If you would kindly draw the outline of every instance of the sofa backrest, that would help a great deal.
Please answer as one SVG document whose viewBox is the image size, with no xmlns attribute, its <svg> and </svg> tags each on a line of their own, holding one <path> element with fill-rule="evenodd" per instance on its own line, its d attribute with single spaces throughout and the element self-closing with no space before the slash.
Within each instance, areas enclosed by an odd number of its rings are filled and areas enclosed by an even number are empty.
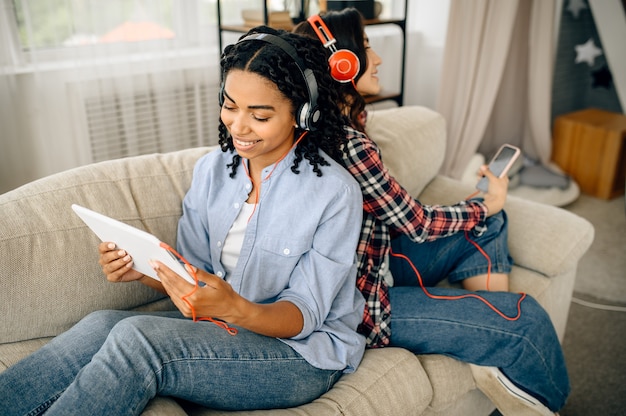
<svg viewBox="0 0 626 416">
<path fill-rule="evenodd" d="M 139 283 L 127 284 L 112 284 L 107 282 L 98 264 L 97 238 L 71 210 L 71 203 L 82 205 L 152 233 L 170 245 L 175 243 L 177 222 L 181 214 L 182 200 L 189 186 L 195 161 L 210 149 L 195 148 L 166 154 L 141 156 L 102 162 L 55 174 L 30 183 L 0 196 L 0 313 L 2 320 L 0 327 L 0 344 L 55 335 L 63 331 L 91 311 L 99 309 L 129 309 L 158 300 L 161 295 Z"/>
<path fill-rule="evenodd" d="M 428 108 L 419 106 L 405 106 L 400 107 L 374 111 L 368 114 L 367 133 L 380 147 L 383 161 L 388 170 L 411 195 L 418 196 L 426 186 L 438 173 L 443 162 L 446 146 L 446 128 L 444 116 Z"/>
</svg>

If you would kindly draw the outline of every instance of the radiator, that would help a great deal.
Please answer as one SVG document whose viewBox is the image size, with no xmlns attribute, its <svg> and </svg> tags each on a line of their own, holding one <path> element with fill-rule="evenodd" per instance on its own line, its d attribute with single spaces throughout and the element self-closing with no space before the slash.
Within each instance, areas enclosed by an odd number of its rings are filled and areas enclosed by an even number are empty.
<svg viewBox="0 0 626 416">
<path fill-rule="evenodd" d="M 218 85 L 211 86 L 205 81 L 190 82 L 186 77 L 174 77 L 175 83 L 171 79 L 164 85 L 152 77 L 144 76 L 140 79 L 112 79 L 82 82 L 72 86 L 78 97 L 77 118 L 84 120 L 83 135 L 88 144 L 90 162 L 154 153 L 163 153 L 187 148 L 217 144 L 218 131 L 219 108 L 217 103 Z"/>
</svg>

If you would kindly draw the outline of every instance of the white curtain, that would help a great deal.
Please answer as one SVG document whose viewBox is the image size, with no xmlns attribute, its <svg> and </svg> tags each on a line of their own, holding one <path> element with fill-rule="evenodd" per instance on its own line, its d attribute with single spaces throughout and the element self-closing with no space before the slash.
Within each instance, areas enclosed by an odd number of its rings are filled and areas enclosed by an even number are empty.
<svg viewBox="0 0 626 416">
<path fill-rule="evenodd" d="M 215 0 L 0 0 L 0 193 L 46 175 L 100 160 L 214 144 L 217 138 L 219 67 Z"/>
<path fill-rule="evenodd" d="M 555 0 L 451 0 L 448 27 L 437 106 L 437 110 L 446 117 L 448 130 L 447 155 L 441 172 L 454 178 L 460 178 L 473 155 L 477 152 L 488 154 L 496 150 L 503 142 L 520 146 L 525 154 L 544 163 L 549 161 L 551 149 L 550 116 L 554 37 Z"/>
</svg>

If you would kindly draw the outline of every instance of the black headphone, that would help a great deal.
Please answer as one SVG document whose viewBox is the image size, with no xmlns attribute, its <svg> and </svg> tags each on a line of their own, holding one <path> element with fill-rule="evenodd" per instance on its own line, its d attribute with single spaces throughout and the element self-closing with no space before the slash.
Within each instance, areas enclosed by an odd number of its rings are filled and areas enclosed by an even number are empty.
<svg viewBox="0 0 626 416">
<path fill-rule="evenodd" d="M 336 40 L 325 23 L 319 15 L 312 15 L 307 20 L 312 27 L 325 48 L 328 48 L 332 53 L 329 59 L 329 63 L 331 71 L 331 76 L 337 81 L 342 83 L 353 82 L 360 70 L 360 61 L 355 53 L 347 49 L 343 49 L 337 50 L 335 45 Z"/>
<path fill-rule="evenodd" d="M 308 102 L 303 104 L 296 112 L 295 116 L 298 127 L 305 130 L 315 130 L 317 122 L 319 121 L 321 113 L 317 105 L 318 91 L 318 85 L 316 79 L 312 70 L 306 67 L 304 63 L 298 56 L 295 48 L 286 41 L 275 35 L 263 33 L 258 33 L 244 37 L 236 43 L 247 41 L 256 40 L 267 42 L 278 47 L 288 54 L 296 64 L 306 84 L 309 98 Z M 222 81 L 219 94 L 219 100 L 220 108 L 224 103 L 224 84 Z"/>
</svg>

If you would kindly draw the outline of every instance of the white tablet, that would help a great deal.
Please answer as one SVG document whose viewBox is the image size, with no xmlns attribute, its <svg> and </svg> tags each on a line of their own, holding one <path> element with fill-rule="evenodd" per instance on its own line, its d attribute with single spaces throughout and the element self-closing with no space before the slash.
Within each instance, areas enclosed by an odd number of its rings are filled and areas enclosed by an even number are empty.
<svg viewBox="0 0 626 416">
<path fill-rule="evenodd" d="M 154 235 L 81 206 L 73 204 L 72 209 L 102 241 L 114 242 L 119 248 L 124 250 L 133 258 L 133 269 L 153 278 L 159 280 L 158 276 L 149 263 L 150 260 L 158 260 L 191 283 L 195 284 L 194 279 L 171 252 L 161 246 L 161 241 Z"/>
</svg>

